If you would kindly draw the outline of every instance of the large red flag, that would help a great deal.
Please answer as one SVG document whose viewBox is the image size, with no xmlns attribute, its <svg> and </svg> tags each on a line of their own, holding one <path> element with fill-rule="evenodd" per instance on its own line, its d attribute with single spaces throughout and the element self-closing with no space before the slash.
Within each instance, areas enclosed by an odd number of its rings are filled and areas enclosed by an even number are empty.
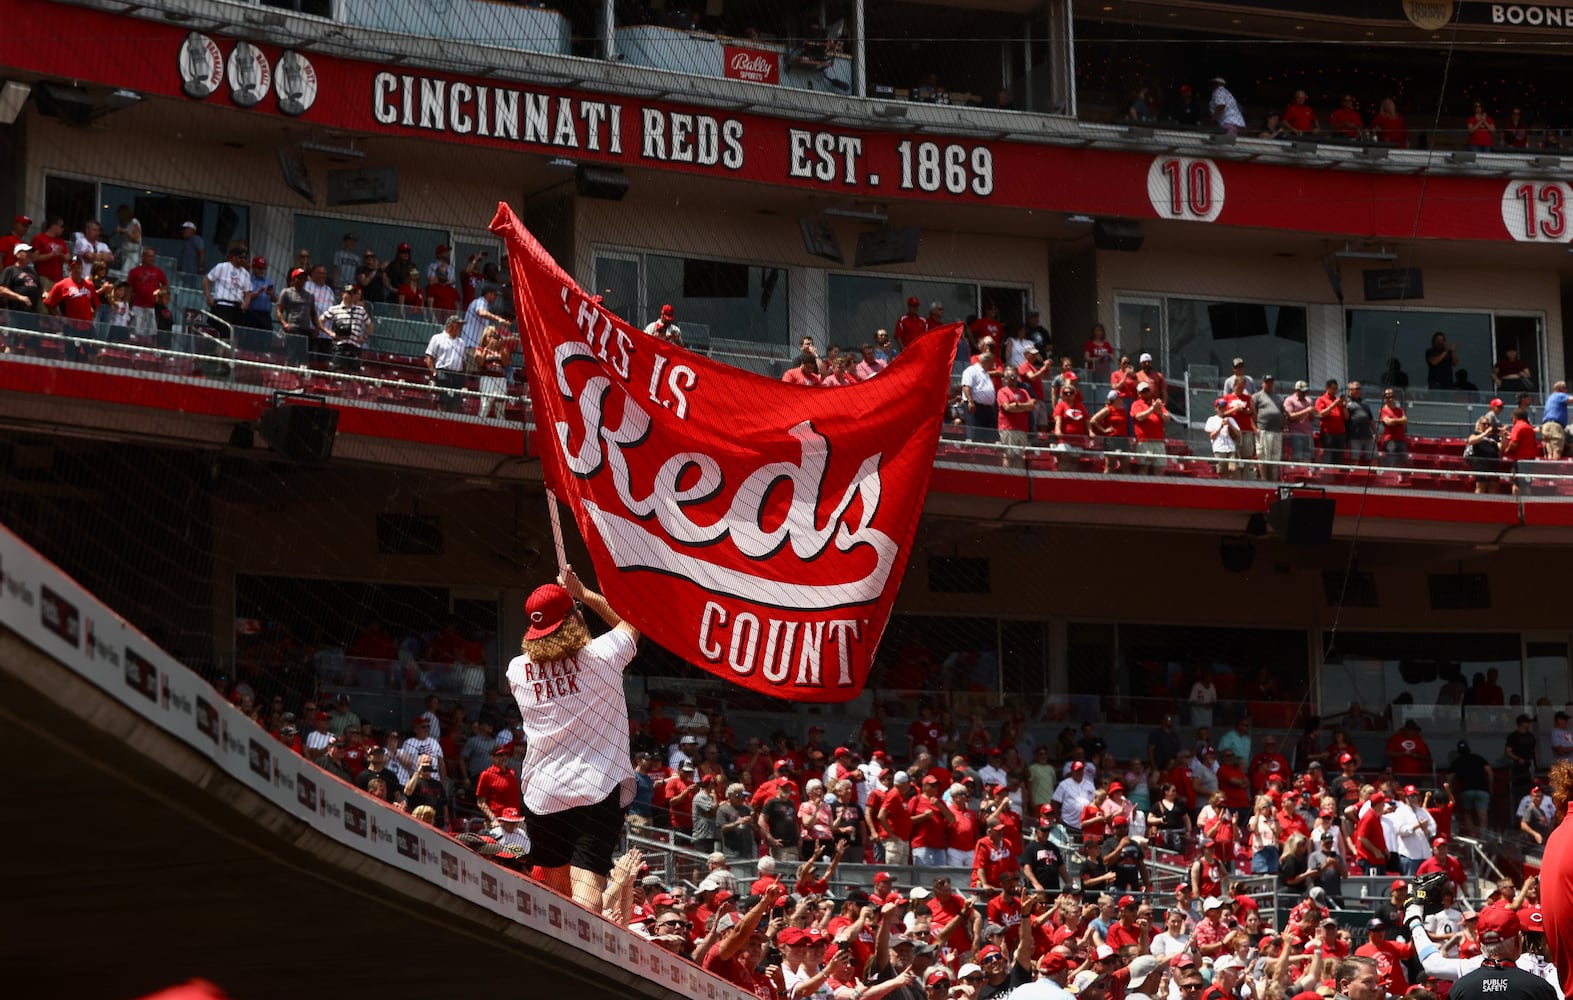
<svg viewBox="0 0 1573 1000">
<path fill-rule="evenodd" d="M 534 411 L 548 485 L 570 504 L 591 553 L 600 587 L 614 608 L 653 640 L 702 669 L 764 693 L 797 700 L 841 702 L 860 693 L 891 610 L 924 502 L 947 396 L 960 325 L 938 329 L 917 340 L 885 370 L 858 385 L 828 388 L 788 384 L 727 366 L 633 328 L 591 299 L 551 258 L 505 204 L 490 227 L 506 239 Z"/>
</svg>

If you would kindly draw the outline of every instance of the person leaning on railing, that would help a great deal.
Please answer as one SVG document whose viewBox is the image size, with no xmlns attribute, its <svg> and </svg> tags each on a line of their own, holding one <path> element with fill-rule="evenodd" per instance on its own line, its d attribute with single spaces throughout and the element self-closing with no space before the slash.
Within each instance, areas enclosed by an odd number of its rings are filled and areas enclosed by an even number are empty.
<svg viewBox="0 0 1573 1000">
<path fill-rule="evenodd" d="M 464 382 L 465 352 L 461 336 L 463 324 L 463 318 L 456 314 L 448 318 L 443 329 L 431 338 L 424 354 L 424 360 L 436 386 L 445 391 L 439 393 L 439 403 L 444 410 L 457 410 L 460 404 L 459 397 L 451 390 L 463 388 Z"/>
</svg>

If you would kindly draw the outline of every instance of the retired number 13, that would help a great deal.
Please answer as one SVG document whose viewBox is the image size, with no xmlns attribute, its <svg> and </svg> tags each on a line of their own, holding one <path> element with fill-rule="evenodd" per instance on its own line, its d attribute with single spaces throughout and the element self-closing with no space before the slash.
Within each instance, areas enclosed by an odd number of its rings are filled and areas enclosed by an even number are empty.
<svg viewBox="0 0 1573 1000">
<path fill-rule="evenodd" d="M 991 151 L 983 146 L 969 148 L 959 144 L 943 144 L 927 141 L 916 142 L 905 140 L 898 144 L 901 174 L 900 189 L 930 192 L 944 191 L 956 196 L 970 192 L 980 197 L 990 196 L 994 186 L 994 165 Z"/>
</svg>

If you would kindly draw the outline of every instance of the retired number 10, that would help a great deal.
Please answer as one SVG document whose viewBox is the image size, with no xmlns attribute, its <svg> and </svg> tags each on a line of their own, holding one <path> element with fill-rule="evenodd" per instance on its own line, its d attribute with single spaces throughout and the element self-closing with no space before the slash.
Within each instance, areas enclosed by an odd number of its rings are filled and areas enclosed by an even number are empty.
<svg viewBox="0 0 1573 1000">
<path fill-rule="evenodd" d="M 930 192 L 944 191 L 954 195 L 962 195 L 970 192 L 980 197 L 990 196 L 994 186 L 993 160 L 991 151 L 983 146 L 968 148 L 959 144 L 941 144 L 928 141 L 916 142 L 905 140 L 898 144 L 901 172 L 900 189 Z"/>
</svg>

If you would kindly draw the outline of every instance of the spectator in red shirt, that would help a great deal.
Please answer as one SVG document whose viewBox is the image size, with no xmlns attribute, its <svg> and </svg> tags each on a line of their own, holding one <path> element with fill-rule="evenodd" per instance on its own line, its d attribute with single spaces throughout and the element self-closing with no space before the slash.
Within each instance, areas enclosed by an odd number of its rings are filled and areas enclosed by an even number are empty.
<svg viewBox="0 0 1573 1000">
<path fill-rule="evenodd" d="M 1408 990 L 1405 962 L 1416 954 L 1413 945 L 1407 942 L 1395 942 L 1387 939 L 1388 925 L 1382 918 L 1372 917 L 1367 924 L 1367 942 L 1355 950 L 1355 955 L 1372 958 L 1376 961 L 1380 979 L 1388 994 L 1394 996 L 1403 996 Z"/>
<path fill-rule="evenodd" d="M 68 319 L 79 334 L 90 328 L 99 306 L 99 295 L 92 283 L 83 276 L 84 267 L 82 258 L 73 255 L 69 263 L 69 276 L 56 282 L 43 297 L 44 305 L 53 313 Z"/>
<path fill-rule="evenodd" d="M 1513 410 L 1511 429 L 1508 436 L 1504 458 L 1512 462 L 1533 461 L 1538 458 L 1539 451 L 1536 436 L 1536 428 L 1529 420 L 1528 413 L 1525 407 L 1521 406 Z M 1516 474 L 1512 481 L 1513 494 L 1517 495 L 1520 490 L 1520 480 Z"/>
<path fill-rule="evenodd" d="M 894 325 L 894 336 L 899 346 L 904 349 L 911 346 L 917 338 L 928 331 L 932 325 L 919 315 L 920 300 L 916 295 L 908 298 L 906 303 L 907 311 L 897 319 Z M 942 309 L 937 302 L 934 307 Z"/>
<path fill-rule="evenodd" d="M 908 757 L 915 757 L 920 745 L 932 752 L 937 751 L 940 747 L 944 733 L 943 729 L 933 717 L 932 705 L 925 701 L 919 703 L 918 716 L 908 729 Z"/>
<path fill-rule="evenodd" d="M 1424 875 L 1433 872 L 1445 872 L 1460 894 L 1464 891 L 1466 883 L 1466 875 L 1461 862 L 1450 854 L 1448 837 L 1438 835 L 1431 840 L 1433 855 L 1421 863 L 1417 870 L 1417 875 Z"/>
<path fill-rule="evenodd" d="M 434 318 L 440 321 L 445 320 L 447 315 L 459 310 L 461 306 L 459 289 L 452 283 L 450 269 L 446 266 L 438 266 L 425 290 L 425 303 L 434 312 Z"/>
<path fill-rule="evenodd" d="M 498 816 L 506 809 L 522 810 L 522 795 L 519 777 L 507 764 L 512 748 L 512 743 L 498 745 L 491 753 L 491 766 L 482 771 L 477 778 L 475 793 L 477 807 L 491 824 L 495 825 Z"/>
<path fill-rule="evenodd" d="M 1169 418 L 1163 399 L 1154 397 L 1153 382 L 1140 382 L 1138 386 L 1138 399 L 1130 408 L 1130 420 L 1135 436 L 1138 455 L 1134 462 L 1134 474 L 1161 475 L 1167 462 L 1166 430 L 1165 425 Z"/>
<path fill-rule="evenodd" d="M 885 863 L 896 865 L 908 865 L 911 855 L 912 821 L 907 799 L 911 791 L 910 779 L 906 771 L 897 771 L 893 776 L 893 784 L 883 795 L 878 815 L 878 822 L 884 837 Z"/>
<path fill-rule="evenodd" d="M 1468 135 L 1468 144 L 1471 149 L 1488 152 L 1493 146 L 1497 129 L 1493 119 L 1485 111 L 1481 102 L 1477 101 L 1472 104 L 1472 113 L 1466 122 L 1465 130 Z"/>
<path fill-rule="evenodd" d="M 943 949 L 964 952 L 972 949 L 975 931 L 980 930 L 981 914 L 969 904 L 968 900 L 952 889 L 950 878 L 938 877 L 933 880 L 932 894 L 928 902 L 931 918 L 932 935 L 937 946 Z"/>
<path fill-rule="evenodd" d="M 777 883 L 768 886 L 753 907 L 739 918 L 736 914 L 723 914 L 716 926 L 723 934 L 701 959 L 702 968 L 733 984 L 745 992 L 760 996 L 771 996 L 770 992 L 761 993 L 754 971 L 762 958 L 769 941 L 760 923 L 765 914 L 787 893 L 785 887 Z M 774 989 L 784 991 L 784 982 L 773 982 Z M 779 966 L 775 968 L 775 979 L 780 980 Z M 723 920 L 728 924 L 723 930 L 720 925 Z"/>
<path fill-rule="evenodd" d="M 1354 844 L 1356 859 L 1368 875 L 1386 874 L 1389 849 L 1381 821 L 1382 815 L 1389 811 L 1389 803 L 1384 793 L 1379 791 L 1372 794 L 1368 800 L 1368 807 L 1357 820 L 1354 838 Z"/>
<path fill-rule="evenodd" d="M 874 701 L 871 717 L 865 720 L 860 727 L 860 741 L 864 754 L 870 757 L 875 753 L 887 751 L 886 724 L 886 708 L 882 702 Z"/>
<path fill-rule="evenodd" d="M 1002 874 L 1007 871 L 1019 872 L 1019 864 L 1015 855 L 1005 838 L 1006 824 L 997 821 L 989 826 L 988 835 L 977 841 L 970 860 L 972 888 L 989 889 L 999 888 L 1003 883 Z"/>
<path fill-rule="evenodd" d="M 1275 776 L 1287 780 L 1292 776 L 1288 760 L 1278 751 L 1278 741 L 1276 736 L 1268 735 L 1263 738 L 1263 749 L 1250 761 L 1249 770 L 1253 792 L 1260 793 L 1265 791 L 1269 780 Z"/>
<path fill-rule="evenodd" d="M 1055 437 L 1061 444 L 1076 448 L 1087 447 L 1089 414 L 1072 374 L 1062 390 L 1060 398 L 1053 411 Z"/>
<path fill-rule="evenodd" d="M 156 319 L 157 299 L 160 289 L 168 288 L 169 282 L 166 273 L 156 265 L 156 251 L 149 246 L 142 251 L 140 264 L 128 271 L 127 280 L 131 287 L 133 328 L 137 334 L 152 338 L 156 333 Z"/>
<path fill-rule="evenodd" d="M 1381 426 L 1381 438 L 1379 445 L 1382 455 L 1381 464 L 1386 467 L 1401 467 L 1406 463 L 1408 455 L 1407 428 L 1407 415 L 1397 401 L 1393 390 L 1389 388 L 1383 391 L 1383 402 L 1378 419 Z"/>
<path fill-rule="evenodd" d="M 1030 392 L 1020 383 L 1018 369 L 1007 366 L 1003 370 L 1004 383 L 996 392 L 997 423 L 1001 443 L 1012 450 L 1011 455 L 1020 462 L 1021 452 L 1027 445 L 1031 416 L 1036 405 Z"/>
<path fill-rule="evenodd" d="M 1394 144 L 1399 149 L 1407 148 L 1408 142 L 1407 127 L 1398 112 L 1392 98 L 1385 98 L 1379 106 L 1379 110 L 1372 118 L 1369 125 L 1374 137 L 1381 142 Z"/>
<path fill-rule="evenodd" d="M 1342 96 L 1340 107 L 1331 113 L 1329 120 L 1330 127 L 1335 133 L 1344 138 L 1354 140 L 1360 139 L 1364 128 L 1363 119 L 1356 107 L 1355 97 L 1347 93 Z"/>
<path fill-rule="evenodd" d="M 1110 370 L 1114 357 L 1114 346 L 1108 342 L 1106 330 L 1103 324 L 1097 322 L 1092 328 L 1089 339 L 1084 345 L 1084 361 L 1095 375 L 1101 376 Z"/>
<path fill-rule="evenodd" d="M 1315 111 L 1308 106 L 1308 96 L 1303 89 L 1295 91 L 1291 103 L 1285 110 L 1282 117 L 1283 124 L 1294 134 L 1313 134 L 1319 131 L 1319 126 Z"/>
<path fill-rule="evenodd" d="M 1337 379 L 1328 379 L 1323 393 L 1314 403 L 1315 412 L 1320 419 L 1320 439 L 1323 463 L 1343 464 L 1348 444 L 1346 428 L 1347 412 L 1346 398 L 1339 390 Z"/>
<path fill-rule="evenodd" d="M 1389 765 L 1395 775 L 1404 776 L 1424 775 L 1431 773 L 1431 753 L 1420 732 L 1419 725 L 1410 718 L 1387 742 L 1386 751 Z"/>
<path fill-rule="evenodd" d="M 930 867 L 942 867 L 948 863 L 947 848 L 950 828 L 955 823 L 948 807 L 941 801 L 938 779 L 932 775 L 923 777 L 920 793 L 913 797 L 909 805 L 912 827 L 911 840 L 913 863 Z"/>
<path fill-rule="evenodd" d="M 819 372 L 819 360 L 814 355 L 804 351 L 799 357 L 797 366 L 787 371 L 782 377 L 781 381 L 790 384 L 819 387 L 822 382 Z"/>
<path fill-rule="evenodd" d="M 1143 924 L 1139 919 L 1140 902 L 1134 897 L 1127 894 L 1119 899 L 1117 905 L 1119 915 L 1117 920 L 1111 924 L 1105 937 L 1105 943 L 1117 952 L 1128 946 L 1135 946 L 1138 954 L 1147 954 L 1151 941 L 1151 931 L 1150 920 Z"/>
<path fill-rule="evenodd" d="M 13 231 L 0 239 L 0 270 L 16 265 L 15 247 L 20 244 L 31 244 L 26 237 L 28 228 L 32 225 L 32 220 L 24 215 L 18 215 L 13 219 Z"/>
<path fill-rule="evenodd" d="M 70 246 L 63 236 L 64 223 L 60 216 L 52 216 L 31 242 L 34 248 L 33 265 L 40 276 L 48 282 L 56 282 L 63 279 Z"/>
<path fill-rule="evenodd" d="M 984 350 L 984 340 L 991 340 L 996 347 L 1004 340 L 1004 327 L 999 318 L 999 309 L 996 303 L 989 301 L 984 304 L 983 315 L 974 320 L 970 326 L 969 337 L 975 349 L 980 353 Z"/>
</svg>

